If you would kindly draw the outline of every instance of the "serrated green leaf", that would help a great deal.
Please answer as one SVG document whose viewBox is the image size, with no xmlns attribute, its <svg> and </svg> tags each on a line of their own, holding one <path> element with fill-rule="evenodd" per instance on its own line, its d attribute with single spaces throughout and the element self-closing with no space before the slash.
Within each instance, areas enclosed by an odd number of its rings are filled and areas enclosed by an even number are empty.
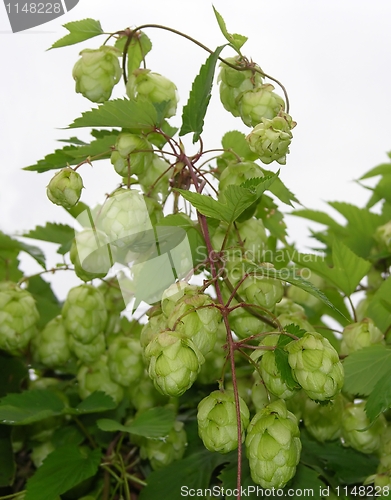
<svg viewBox="0 0 391 500">
<path fill-rule="evenodd" d="M 253 161 L 259 157 L 254 153 L 253 153 L 249 147 L 248 143 L 245 138 L 245 134 L 236 130 L 230 131 L 225 134 L 222 139 L 222 145 L 224 149 L 228 150 L 232 150 L 239 156 L 244 160 Z"/>
<path fill-rule="evenodd" d="M 9 394 L 0 400 L 0 422 L 9 425 L 24 425 L 39 421 L 52 416 L 60 415 L 64 409 L 64 402 L 53 392 L 49 390 L 30 390 L 17 394 Z"/>
<path fill-rule="evenodd" d="M 45 226 L 36 226 L 36 228 L 22 235 L 25 237 L 59 244 L 63 247 L 70 247 L 72 241 L 75 236 L 75 230 L 71 226 L 63 224 L 53 223 L 48 222 Z M 67 252 L 61 252 L 58 249 L 58 253 L 62 254 Z"/>
<path fill-rule="evenodd" d="M 390 377 L 391 373 L 391 368 L 390 371 L 379 380 L 378 381 L 375 386 L 368 398 L 365 408 L 366 413 L 371 422 L 375 420 L 380 414 L 386 410 L 391 407 L 391 381 Z"/>
<path fill-rule="evenodd" d="M 109 432 L 116 432 L 118 431 L 125 432 L 149 438 L 157 438 L 167 436 L 174 424 L 175 420 L 175 412 L 170 408 L 155 407 L 145 411 L 134 419 L 129 425 L 125 426 L 114 420 L 108 419 L 101 419 L 97 421 L 97 425 L 101 430 Z"/>
<path fill-rule="evenodd" d="M 130 75 L 134 70 L 139 68 L 142 61 L 152 48 L 152 43 L 148 36 L 144 33 L 140 31 L 136 33 L 135 32 L 130 43 L 127 50 L 127 67 L 128 75 Z M 115 47 L 123 52 L 128 38 L 127 36 L 122 36 L 124 37 L 119 38 L 115 44 Z"/>
<path fill-rule="evenodd" d="M 43 463 L 35 473 L 27 482 L 26 495 L 24 500 L 54 500 L 57 496 L 66 492 L 83 481 L 95 475 L 98 470 L 101 458 L 101 452 L 99 449 L 91 450 L 80 449 L 74 445 L 67 445 L 59 448 L 50 453 Z"/>
<path fill-rule="evenodd" d="M 358 179 L 362 180 L 373 177 L 379 175 L 391 175 L 391 163 L 385 163 L 377 166 L 373 168 L 367 172 L 362 176 Z"/>
<path fill-rule="evenodd" d="M 16 465 L 13 452 L 12 445 L 11 434 L 11 430 L 8 426 L 0 425 L 0 451 L 1 449 L 0 458 L 0 488 L 12 485 L 13 483 L 14 477 L 16 470 Z"/>
<path fill-rule="evenodd" d="M 182 136 L 194 131 L 193 139 L 193 143 L 197 142 L 203 129 L 204 120 L 211 96 L 214 75 L 217 61 L 220 54 L 224 47 L 222 46 L 217 48 L 215 52 L 209 56 L 205 64 L 202 65 L 199 73 L 194 80 L 187 104 L 184 106 L 182 114 L 182 124 L 179 135 Z"/>
<path fill-rule="evenodd" d="M 264 194 L 258 204 L 255 216 L 263 221 L 265 228 L 269 230 L 272 236 L 276 238 L 285 243 L 286 243 L 287 227 L 284 221 L 284 217 L 282 213 L 278 209 L 278 207 L 270 196 Z"/>
<path fill-rule="evenodd" d="M 26 366 L 21 359 L 14 357 L 7 356 L 0 354 L 0 364 L 1 368 L 0 373 L 0 397 L 4 397 L 8 393 L 16 393 L 20 391 L 20 387 L 22 380 L 26 378 L 28 374 L 28 371 Z"/>
<path fill-rule="evenodd" d="M 370 395 L 379 381 L 386 375 L 391 376 L 391 350 L 381 345 L 373 345 L 359 350 L 352 353 L 345 359 L 343 363 L 345 375 L 344 390 L 353 395 L 361 395 L 366 396 Z"/>
<path fill-rule="evenodd" d="M 50 441 L 56 449 L 57 448 L 66 445 L 72 444 L 73 445 L 79 445 L 83 443 L 85 439 L 85 435 L 84 435 L 76 424 L 74 425 L 70 424 L 70 425 L 60 427 L 55 429 L 51 437 Z"/>
<path fill-rule="evenodd" d="M 51 320 L 61 313 L 62 306 L 52 290 L 51 285 L 40 276 L 34 276 L 28 280 L 28 290 L 34 297 L 38 311 L 40 315 L 39 321 L 37 327 L 42 328 Z"/>
<path fill-rule="evenodd" d="M 277 177 L 269 188 L 270 191 L 285 204 L 292 206 L 292 201 L 298 203 L 299 202 L 295 195 L 288 189 L 278 176 Z M 265 176 L 273 176 L 274 174 L 273 172 L 262 168 L 262 170 Z"/>
<path fill-rule="evenodd" d="M 102 412 L 115 409 L 117 406 L 114 400 L 110 396 L 103 392 L 99 391 L 96 391 L 91 394 L 78 405 L 75 409 L 75 414 L 85 414 Z"/>
<path fill-rule="evenodd" d="M 45 269 L 45 265 L 46 261 L 45 256 L 41 249 L 35 246 L 29 245 L 12 238 L 4 233 L 0 231 L 0 255 L 2 255 L 6 252 L 10 252 L 16 251 L 16 256 L 19 251 L 24 251 L 29 255 L 35 260 Z"/>
<path fill-rule="evenodd" d="M 288 388 L 292 390 L 299 387 L 299 386 L 293 377 L 292 371 L 290 366 L 288 362 L 288 354 L 283 348 L 277 347 L 274 352 L 275 354 L 275 359 L 277 368 L 280 373 L 282 381 L 286 384 Z M 280 335 L 280 338 L 288 336 Z M 289 341 L 292 341 L 291 337 Z"/>
<path fill-rule="evenodd" d="M 60 39 L 51 46 L 50 49 L 63 47 L 75 44 L 89 39 L 98 35 L 103 34 L 103 31 L 99 21 L 94 20 L 89 18 L 83 20 L 70 22 L 63 25 L 70 33 Z"/>
<path fill-rule="evenodd" d="M 326 488 L 326 484 L 319 479 L 320 473 L 315 470 L 300 463 L 299 462 L 294 478 L 287 488 L 283 489 L 287 493 L 284 495 L 295 500 L 302 498 L 304 492 L 311 492 L 311 499 L 320 500 L 324 498 L 321 494 L 322 489 Z"/>
<path fill-rule="evenodd" d="M 339 224 L 330 216 L 326 213 L 321 211 L 306 209 L 302 209 L 300 210 L 295 210 L 289 214 L 291 215 L 301 217 L 330 227 L 336 234 L 345 234 L 346 232 L 345 228 Z"/>
<path fill-rule="evenodd" d="M 381 331 L 386 332 L 390 328 L 391 324 L 391 317 L 390 312 L 386 304 L 391 296 L 391 279 L 389 276 L 380 286 L 371 299 L 367 311 L 367 315 L 374 321 L 376 325 Z"/>
<path fill-rule="evenodd" d="M 223 18 L 215 8 L 213 5 L 213 9 L 218 23 L 221 31 L 224 36 L 233 48 L 240 52 L 240 49 L 248 39 L 248 38 L 242 35 L 236 34 L 232 34 L 228 33 L 225 22 Z"/>
<path fill-rule="evenodd" d="M 186 457 L 150 474 L 147 479 L 147 486 L 141 490 L 139 500 L 161 500 L 163 491 L 168 492 L 170 500 L 183 500 L 183 495 L 181 487 L 185 485 L 190 489 L 203 489 L 209 486 L 212 474 L 215 468 L 227 461 L 226 456 L 218 453 L 212 453 L 204 449 Z"/>
<path fill-rule="evenodd" d="M 70 125 L 69 128 L 90 127 L 113 127 L 126 128 L 135 133 L 154 131 L 155 126 L 159 126 L 156 109 L 150 101 L 139 98 L 138 100 L 118 99 L 108 101 L 89 111 L 85 112 Z"/>
</svg>

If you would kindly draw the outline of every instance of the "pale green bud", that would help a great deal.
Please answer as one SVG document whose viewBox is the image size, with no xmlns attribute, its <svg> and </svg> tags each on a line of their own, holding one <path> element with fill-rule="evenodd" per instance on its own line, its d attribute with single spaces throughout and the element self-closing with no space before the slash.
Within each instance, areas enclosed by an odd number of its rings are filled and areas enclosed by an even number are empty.
<svg viewBox="0 0 391 500">
<path fill-rule="evenodd" d="M 69 340 L 69 345 L 72 351 L 80 361 L 81 361 L 85 364 L 89 364 L 97 361 L 106 350 L 106 343 L 104 334 L 100 333 L 95 337 L 88 343 L 84 343 L 79 341 L 74 337 L 71 334 Z"/>
<path fill-rule="evenodd" d="M 139 340 L 121 335 L 116 337 L 110 342 L 108 350 L 108 367 L 110 376 L 114 381 L 123 386 L 128 387 L 134 382 L 138 381 L 144 372 L 144 364 L 142 358 L 142 349 Z"/>
<path fill-rule="evenodd" d="M 125 177 L 129 175 L 136 175 L 145 173 L 151 167 L 154 157 L 152 145 L 147 140 L 140 136 L 129 133 L 121 133 L 118 137 L 115 145 L 115 149 L 111 156 L 111 162 L 118 174 Z"/>
<path fill-rule="evenodd" d="M 238 102 L 240 116 L 245 124 L 250 127 L 254 127 L 264 119 L 273 120 L 279 113 L 285 109 L 285 102 L 280 96 L 273 92 L 274 86 L 270 84 L 265 84 L 255 89 L 247 91 L 242 94 Z"/>
<path fill-rule="evenodd" d="M 383 344 L 385 343 L 383 334 L 375 325 L 372 319 L 366 318 L 359 322 L 351 324 L 344 328 L 343 333 L 343 337 L 341 343 L 341 355 L 348 355 L 351 353 L 374 344 Z"/>
<path fill-rule="evenodd" d="M 329 402 L 328 404 L 324 405 L 319 404 L 310 399 L 305 400 L 303 412 L 303 418 L 306 429 L 314 438 L 321 442 L 338 439 L 341 434 L 342 418 L 344 405 L 342 396 L 338 395 L 335 400 Z"/>
<path fill-rule="evenodd" d="M 242 162 L 228 165 L 224 170 L 220 177 L 219 186 L 220 192 L 224 191 L 229 185 L 239 185 L 245 182 L 246 180 L 254 178 L 260 178 L 264 177 L 261 167 L 254 162 L 246 161 L 247 162 Z"/>
<path fill-rule="evenodd" d="M 47 196 L 52 203 L 62 206 L 67 209 L 70 209 L 77 204 L 80 198 L 83 187 L 82 177 L 74 170 L 70 167 L 66 167 L 55 174 L 47 186 Z"/>
<path fill-rule="evenodd" d="M 60 367 L 65 364 L 71 358 L 71 354 L 69 346 L 69 336 L 63 323 L 62 316 L 58 316 L 46 324 L 46 325 L 33 339 L 32 344 L 33 358 L 37 361 L 48 367 L 53 368 Z"/>
</svg>

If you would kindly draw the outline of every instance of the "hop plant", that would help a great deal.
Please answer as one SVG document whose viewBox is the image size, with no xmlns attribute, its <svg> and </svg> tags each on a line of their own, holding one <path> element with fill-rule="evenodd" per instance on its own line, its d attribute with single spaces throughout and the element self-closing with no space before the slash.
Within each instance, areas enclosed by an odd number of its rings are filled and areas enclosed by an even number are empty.
<svg viewBox="0 0 391 500">
<path fill-rule="evenodd" d="M 11 353 L 16 354 L 26 347 L 36 332 L 36 325 L 39 319 L 39 314 L 33 297 L 28 291 L 21 288 L 15 283 L 6 281 L 0 283 L 0 348 Z"/>
<path fill-rule="evenodd" d="M 108 237 L 112 245 L 122 248 L 133 243 L 138 239 L 142 237 L 146 230 L 150 229 L 151 225 L 147 208 L 143 196 L 136 191 L 119 188 L 107 200 L 102 208 L 97 221 L 98 226 Z"/>
<path fill-rule="evenodd" d="M 237 419 L 234 394 L 233 391 L 224 391 L 216 390 L 201 401 L 198 405 L 197 419 L 198 423 L 198 432 L 205 446 L 208 450 L 213 452 L 228 453 L 238 447 L 238 432 Z M 243 399 L 239 397 L 239 402 L 241 422 L 241 434 L 243 443 L 245 436 L 245 431 L 249 423 L 250 414 L 247 405 Z"/>
<path fill-rule="evenodd" d="M 80 198 L 83 187 L 82 178 L 76 171 L 69 167 L 66 167 L 55 174 L 47 186 L 47 196 L 52 203 L 62 206 L 67 209 L 70 209 L 77 204 Z"/>
<path fill-rule="evenodd" d="M 74 336 L 70 335 L 69 338 L 69 346 L 72 351 L 81 362 L 87 365 L 97 361 L 106 350 L 106 342 L 104 334 L 100 333 L 89 342 L 85 343 L 78 341 Z"/>
<path fill-rule="evenodd" d="M 136 175 L 144 173 L 151 167 L 154 157 L 152 145 L 143 137 L 129 133 L 121 133 L 118 137 L 115 146 L 115 148 L 111 155 L 111 162 L 113 165 L 116 172 L 121 176 Z"/>
<path fill-rule="evenodd" d="M 260 178 L 264 177 L 261 167 L 254 162 L 246 161 L 247 162 L 234 163 L 227 166 L 224 170 L 220 177 L 219 186 L 220 193 L 222 192 L 230 185 L 239 185 L 249 179 L 254 178 Z"/>
<path fill-rule="evenodd" d="M 373 344 L 384 344 L 384 337 L 382 333 L 375 325 L 373 321 L 369 318 L 365 318 L 359 322 L 351 324 L 344 328 L 341 344 L 341 355 L 346 355 Z"/>
<path fill-rule="evenodd" d="M 142 358 L 142 349 L 138 340 L 133 338 L 127 337 L 123 335 L 118 335 L 109 343 L 107 358 L 108 356 L 108 367 L 111 379 L 117 383 L 126 387 L 128 387 L 134 382 L 140 379 L 144 371 L 144 364 Z"/>
<path fill-rule="evenodd" d="M 156 387 L 161 393 L 170 396 L 179 396 L 189 389 L 197 377 L 201 366 L 204 362 L 204 357 L 199 350 L 191 340 L 174 332 L 164 331 L 153 338 L 146 348 L 144 354 L 149 363 L 148 372 Z"/>
<path fill-rule="evenodd" d="M 244 295 L 249 303 L 255 304 L 270 310 L 272 310 L 277 303 L 281 300 L 284 294 L 284 288 L 281 280 L 266 276 L 250 275 L 243 282 L 239 288 L 239 293 L 243 292 Z M 263 263 L 260 265 L 266 269 L 274 269 L 273 265 L 269 263 Z"/>
<path fill-rule="evenodd" d="M 384 246 L 387 251 L 391 253 L 391 221 L 390 221 L 385 224 L 381 226 L 378 227 L 374 235 L 374 237 L 378 243 L 379 243 Z"/>
<path fill-rule="evenodd" d="M 137 99 L 139 96 L 147 99 L 154 104 L 158 104 L 165 103 L 164 116 L 165 118 L 169 118 L 175 115 L 178 101 L 178 97 L 177 88 L 174 83 L 165 77 L 157 73 L 152 72 L 148 69 L 136 69 L 129 77 L 126 87 L 126 92 L 130 99 Z"/>
<path fill-rule="evenodd" d="M 74 66 L 72 75 L 76 82 L 76 92 L 81 94 L 92 102 L 101 103 L 107 101 L 110 97 L 114 86 L 119 82 L 121 75 L 121 70 L 118 59 L 121 54 L 116 48 L 108 46 L 103 46 L 98 49 L 85 49 L 80 52 L 81 57 Z"/>
<path fill-rule="evenodd" d="M 183 456 L 186 450 L 187 444 L 187 435 L 184 427 L 184 423 L 176 420 L 168 435 L 164 438 L 158 439 L 146 438 L 142 440 L 142 444 L 140 448 L 140 454 L 141 458 L 147 458 L 150 462 L 152 469 L 157 470 L 166 466 L 176 460 L 180 460 Z"/>
<path fill-rule="evenodd" d="M 292 138 L 292 129 L 296 124 L 288 114 L 281 112 L 271 119 L 262 117 L 261 122 L 256 125 L 246 139 L 251 150 L 256 153 L 261 161 L 266 164 L 276 161 L 280 164 L 286 165 L 286 156 L 289 152 L 289 148 Z"/>
<path fill-rule="evenodd" d="M 366 400 L 358 403 L 349 403 L 345 406 L 342 417 L 342 435 L 345 445 L 349 446 L 362 453 L 371 454 L 381 451 L 383 436 L 386 430 L 386 421 L 384 415 L 380 414 L 372 424 L 368 418 L 365 411 Z"/>
<path fill-rule="evenodd" d="M 246 451 L 249 462 L 252 480 L 264 488 L 283 488 L 286 484 L 295 474 L 301 451 L 300 433 L 296 417 L 287 409 L 284 401 L 280 399 L 271 403 L 255 414 L 248 427 L 246 441 Z"/>
<path fill-rule="evenodd" d="M 327 339 L 315 332 L 311 333 L 307 332 L 303 337 L 288 344 L 285 348 L 288 353 L 288 362 L 292 369 L 294 377 L 311 399 L 322 401 L 328 400 L 334 398 L 340 391 L 342 387 L 344 379 L 344 372 L 338 354 Z"/>
<path fill-rule="evenodd" d="M 344 404 L 342 396 L 338 395 L 334 400 L 325 405 L 321 405 L 307 398 L 304 404 L 303 413 L 303 421 L 308 432 L 316 439 L 321 442 L 338 439 L 341 435 L 342 417 L 343 414 Z"/>
<path fill-rule="evenodd" d="M 238 71 L 224 63 L 220 63 L 220 71 L 218 76 L 220 99 L 225 109 L 231 113 L 236 117 L 240 117 L 238 102 L 244 92 L 256 89 L 262 86 L 263 82 L 263 78 L 260 72 L 262 71 L 260 67 L 254 63 L 250 63 L 244 58 L 240 56 L 225 58 L 227 62 L 242 69 Z M 243 69 L 247 67 L 249 69 Z"/>
<path fill-rule="evenodd" d="M 32 348 L 33 356 L 35 360 L 50 368 L 54 368 L 62 366 L 71 358 L 71 354 L 69 346 L 69 335 L 66 330 L 61 316 L 57 316 L 46 324 L 46 326 L 32 339 Z"/>
<path fill-rule="evenodd" d="M 239 112 L 242 119 L 245 124 L 250 127 L 254 127 L 263 121 L 261 119 L 266 119 L 271 120 L 276 117 L 279 113 L 285 109 L 285 104 L 283 99 L 272 90 L 274 90 L 274 86 L 270 84 L 265 84 L 255 89 L 244 92 L 241 96 L 239 102 Z"/>
<path fill-rule="evenodd" d="M 104 298 L 99 290 L 91 285 L 84 284 L 73 288 L 69 291 L 62 310 L 62 315 L 66 329 L 76 340 L 85 344 L 89 343 L 103 331 L 107 320 L 107 312 L 105 308 Z"/>
</svg>

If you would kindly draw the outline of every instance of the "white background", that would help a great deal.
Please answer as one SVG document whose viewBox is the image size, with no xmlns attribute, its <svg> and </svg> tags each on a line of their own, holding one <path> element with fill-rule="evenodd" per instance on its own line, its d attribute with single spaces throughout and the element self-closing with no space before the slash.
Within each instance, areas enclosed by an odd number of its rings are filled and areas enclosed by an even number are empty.
<svg viewBox="0 0 391 500">
<path fill-rule="evenodd" d="M 291 114 L 297 123 L 287 165 L 281 168 L 281 178 L 305 207 L 325 210 L 334 215 L 324 201 L 347 201 L 363 206 L 370 193 L 353 182 L 369 169 L 388 160 L 386 154 L 391 148 L 390 120 L 391 4 L 388 0 L 283 0 L 268 2 L 261 0 L 215 0 L 214 5 L 224 17 L 229 31 L 250 37 L 242 52 L 259 64 L 263 70 L 281 80 L 288 90 L 291 103 Z M 54 41 L 65 35 L 64 23 L 89 17 L 100 20 L 104 31 L 110 32 L 147 23 L 164 24 L 189 34 L 213 49 L 225 42 L 219 31 L 209 0 L 185 1 L 80 0 L 79 4 L 67 14 L 42 26 L 17 34 L 11 32 L 3 2 L 0 6 L 0 98 L 1 136 L 0 193 L 0 229 L 10 234 L 19 234 L 47 221 L 73 223 L 62 207 L 53 206 L 46 198 L 45 187 L 54 172 L 39 174 L 21 171 L 62 145 L 56 141 L 79 133 L 65 128 L 78 116 L 95 105 L 75 92 L 71 71 L 81 49 L 99 47 L 106 37 L 95 38 L 78 45 L 47 51 Z M 192 81 L 208 55 L 192 44 L 167 32 L 151 29 L 146 31 L 153 44 L 153 52 L 146 57 L 149 68 L 172 79 L 178 85 L 182 105 L 186 102 Z M 96 162 L 93 168 L 86 166 L 80 169 L 86 187 L 81 199 L 91 205 L 102 201 L 104 193 L 113 189 L 119 179 L 108 162 Z M 204 137 L 206 148 L 219 147 L 222 135 L 228 130 L 237 129 L 247 133 L 249 129 L 223 109 L 216 94 L 207 113 Z M 310 244 L 306 222 L 294 217 L 288 217 L 290 239 L 303 249 Z M 65 278 L 58 277 L 56 290 L 63 297 Z M 25 268 L 36 270 L 34 264 L 28 257 L 24 262 Z M 120 84 L 113 95 L 119 97 L 124 94 Z M 180 125 L 179 117 L 171 120 L 174 125 Z M 228 49 L 222 55 L 234 55 Z M 88 138 L 84 130 L 78 135 Z M 51 246 L 38 244 L 46 250 Z M 58 256 L 51 255 L 54 264 Z"/>
</svg>

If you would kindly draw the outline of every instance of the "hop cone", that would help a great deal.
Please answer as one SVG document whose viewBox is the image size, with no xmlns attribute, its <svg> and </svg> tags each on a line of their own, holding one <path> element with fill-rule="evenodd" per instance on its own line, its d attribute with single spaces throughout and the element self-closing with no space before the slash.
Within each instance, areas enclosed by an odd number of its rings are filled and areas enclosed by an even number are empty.
<svg viewBox="0 0 391 500">
<path fill-rule="evenodd" d="M 220 192 L 225 190 L 229 185 L 240 185 L 248 179 L 255 178 L 260 178 L 265 177 L 260 166 L 253 162 L 248 161 L 227 166 L 224 170 L 220 177 L 219 188 Z"/>
<path fill-rule="evenodd" d="M 142 348 L 146 348 L 151 341 L 155 338 L 162 332 L 168 329 L 167 324 L 167 318 L 162 312 L 158 312 L 151 316 L 150 316 L 149 320 L 143 327 L 140 336 L 140 344 Z"/>
<path fill-rule="evenodd" d="M 76 205 L 80 198 L 83 187 L 83 184 L 81 176 L 71 168 L 67 167 L 56 173 L 47 186 L 47 196 L 52 203 L 62 206 L 67 209 L 69 209 Z"/>
<path fill-rule="evenodd" d="M 168 402 L 168 398 L 160 393 L 155 387 L 152 381 L 146 373 L 137 382 L 137 384 L 133 384 L 129 387 L 128 392 L 132 406 L 140 413 L 145 410 L 159 406 L 163 406 Z"/>
<path fill-rule="evenodd" d="M 199 372 L 201 365 L 204 361 L 204 357 L 192 341 L 174 332 L 165 331 L 160 333 L 149 343 L 145 350 L 145 356 L 149 363 L 149 367 L 148 372 L 156 387 L 162 394 L 173 396 L 179 396 L 189 389 L 195 380 Z"/>
<path fill-rule="evenodd" d="M 39 315 L 34 299 L 28 291 L 22 289 L 15 283 L 5 281 L 0 283 L 0 349 L 16 354 L 20 350 L 25 348 L 35 333 Z"/>
<path fill-rule="evenodd" d="M 70 335 L 69 340 L 69 346 L 72 351 L 81 362 L 88 365 L 96 361 L 105 353 L 106 349 L 106 342 L 105 337 L 103 333 L 100 333 L 89 342 L 87 343 L 79 342 L 74 336 Z"/>
<path fill-rule="evenodd" d="M 272 119 L 262 117 L 261 122 L 255 125 L 251 133 L 246 138 L 251 150 L 256 153 L 261 161 L 266 164 L 276 161 L 280 164 L 286 165 L 286 156 L 289 152 L 289 148 L 292 138 L 292 134 L 291 130 L 296 124 L 288 114 L 284 113 L 280 113 Z"/>
<path fill-rule="evenodd" d="M 386 429 L 386 421 L 384 415 L 380 414 L 378 418 L 371 424 L 366 414 L 365 410 L 366 400 L 359 403 L 349 403 L 344 409 L 342 417 L 342 435 L 345 444 L 363 453 L 370 454 L 381 451 L 382 443 Z"/>
<path fill-rule="evenodd" d="M 248 302 L 269 309 L 273 309 L 276 304 L 283 298 L 284 290 L 281 280 L 270 277 L 257 275 L 257 276 L 252 275 L 247 277 L 239 289 L 239 293 L 243 293 Z M 261 265 L 267 269 L 271 269 L 273 268 L 272 264 L 264 263 Z"/>
<path fill-rule="evenodd" d="M 254 70 L 255 68 L 260 70 L 259 66 L 251 63 L 249 69 L 245 70 L 237 70 L 224 63 L 220 63 L 220 72 L 218 78 L 218 82 L 220 82 L 220 99 L 225 109 L 230 112 L 236 117 L 240 116 L 238 102 L 244 92 L 258 88 L 262 86 L 263 79 L 260 73 Z M 228 62 L 242 68 L 249 66 L 247 62 L 240 56 L 225 59 Z"/>
<path fill-rule="evenodd" d="M 165 103 L 164 117 L 169 118 L 175 115 L 178 101 L 177 88 L 173 82 L 158 73 L 154 73 L 147 69 L 136 69 L 130 76 L 126 86 L 126 92 L 130 99 L 135 99 L 139 97 L 144 97 L 154 104 L 158 104 Z"/>
<path fill-rule="evenodd" d="M 254 127 L 260 123 L 263 118 L 271 120 L 277 116 L 280 111 L 284 111 L 285 107 L 284 101 L 280 96 L 273 92 L 274 88 L 272 84 L 265 84 L 253 90 L 250 90 L 242 94 L 239 101 L 239 112 L 242 119 L 245 124 L 250 127 Z"/>
<path fill-rule="evenodd" d="M 140 136 L 129 133 L 121 133 L 118 137 L 115 145 L 115 149 L 111 156 L 111 161 L 117 173 L 122 176 L 135 175 L 141 174 L 147 171 L 151 167 L 154 157 L 152 146 L 147 140 Z"/>
<path fill-rule="evenodd" d="M 238 430 L 236 416 L 235 400 L 233 391 L 223 391 L 216 390 L 199 403 L 197 416 L 198 424 L 198 432 L 206 448 L 213 452 L 228 453 L 238 447 Z M 241 434 L 243 443 L 245 436 L 245 431 L 249 423 L 249 410 L 244 400 L 239 397 L 239 401 L 241 420 Z"/>
<path fill-rule="evenodd" d="M 66 329 L 77 340 L 85 344 L 89 343 L 103 331 L 107 320 L 107 313 L 104 302 L 104 298 L 99 290 L 91 285 L 84 284 L 77 287 L 72 288 L 69 292 L 64 304 L 62 311 L 62 315 Z"/>
<path fill-rule="evenodd" d="M 89 229 L 85 229 L 76 235 L 71 247 L 70 254 L 70 259 L 74 266 L 76 275 L 83 281 L 91 281 L 92 279 L 105 277 L 114 263 L 115 255 L 115 248 L 108 245 L 108 239 L 106 235 L 100 231 Z"/>
<path fill-rule="evenodd" d="M 343 399 L 341 395 L 339 395 L 332 401 L 325 405 L 321 405 L 308 398 L 304 403 L 303 416 L 304 424 L 309 434 L 319 441 L 323 442 L 336 439 L 340 437 L 341 433 L 343 406 Z"/>
<path fill-rule="evenodd" d="M 377 328 L 372 319 L 366 318 L 359 322 L 351 324 L 344 328 L 343 333 L 343 337 L 341 343 L 341 355 L 346 355 L 373 344 L 381 343 L 384 344 L 384 337 L 381 331 Z"/>
<path fill-rule="evenodd" d="M 80 52 L 81 57 L 76 63 L 73 69 L 73 77 L 76 82 L 76 92 L 81 94 L 92 102 L 101 103 L 107 101 L 110 97 L 114 86 L 119 80 L 121 76 L 121 70 L 118 59 L 121 54 L 115 47 L 103 46 L 96 50 L 86 49 Z"/>
<path fill-rule="evenodd" d="M 307 333 L 303 337 L 295 341 L 289 343 L 285 348 L 288 353 L 288 361 L 293 371 L 293 376 L 311 399 L 322 401 L 328 400 L 334 398 L 341 390 L 344 380 L 344 372 L 338 354 L 327 339 L 315 332 L 311 333 Z"/>
<path fill-rule="evenodd" d="M 62 316 L 58 316 L 53 319 L 33 338 L 32 345 L 33 356 L 35 360 L 50 368 L 60 367 L 66 363 L 71 357 L 71 353 L 69 347 L 69 336 L 63 323 Z"/>
<path fill-rule="evenodd" d="M 88 366 L 82 365 L 79 369 L 77 375 L 79 394 L 82 399 L 86 398 L 95 391 L 101 391 L 112 397 L 114 401 L 118 404 L 122 401 L 124 394 L 123 388 L 111 380 L 107 364 L 107 357 L 103 354 L 98 360 Z"/>
<path fill-rule="evenodd" d="M 378 227 L 374 235 L 374 238 L 390 252 L 391 252 L 391 221 L 390 221 L 385 224 L 381 226 Z"/>
<path fill-rule="evenodd" d="M 109 343 L 108 354 L 108 367 L 111 378 L 117 383 L 126 387 L 130 386 L 134 382 L 140 379 L 144 371 L 144 364 L 142 358 L 142 349 L 138 340 L 121 335 L 116 337 Z"/>
<path fill-rule="evenodd" d="M 258 412 L 251 421 L 247 430 L 246 451 L 249 462 L 252 479 L 256 484 L 260 484 L 263 488 L 283 488 L 286 484 L 295 474 L 301 451 L 300 433 L 296 417 L 288 411 L 283 400 L 277 400 Z"/>
<path fill-rule="evenodd" d="M 120 188 L 107 200 L 103 206 L 99 215 L 98 223 L 101 230 L 109 237 L 111 244 L 121 248 L 131 244 L 141 237 L 147 229 L 150 229 L 151 225 L 147 208 L 143 196 L 136 191 Z"/>
<path fill-rule="evenodd" d="M 183 422 L 175 421 L 174 425 L 167 437 L 160 439 L 155 439 L 147 438 L 143 439 L 142 445 L 140 448 L 140 456 L 143 458 L 148 458 L 153 469 L 157 470 L 166 466 L 176 460 L 180 460 L 183 456 L 187 446 L 187 437 Z"/>
</svg>

